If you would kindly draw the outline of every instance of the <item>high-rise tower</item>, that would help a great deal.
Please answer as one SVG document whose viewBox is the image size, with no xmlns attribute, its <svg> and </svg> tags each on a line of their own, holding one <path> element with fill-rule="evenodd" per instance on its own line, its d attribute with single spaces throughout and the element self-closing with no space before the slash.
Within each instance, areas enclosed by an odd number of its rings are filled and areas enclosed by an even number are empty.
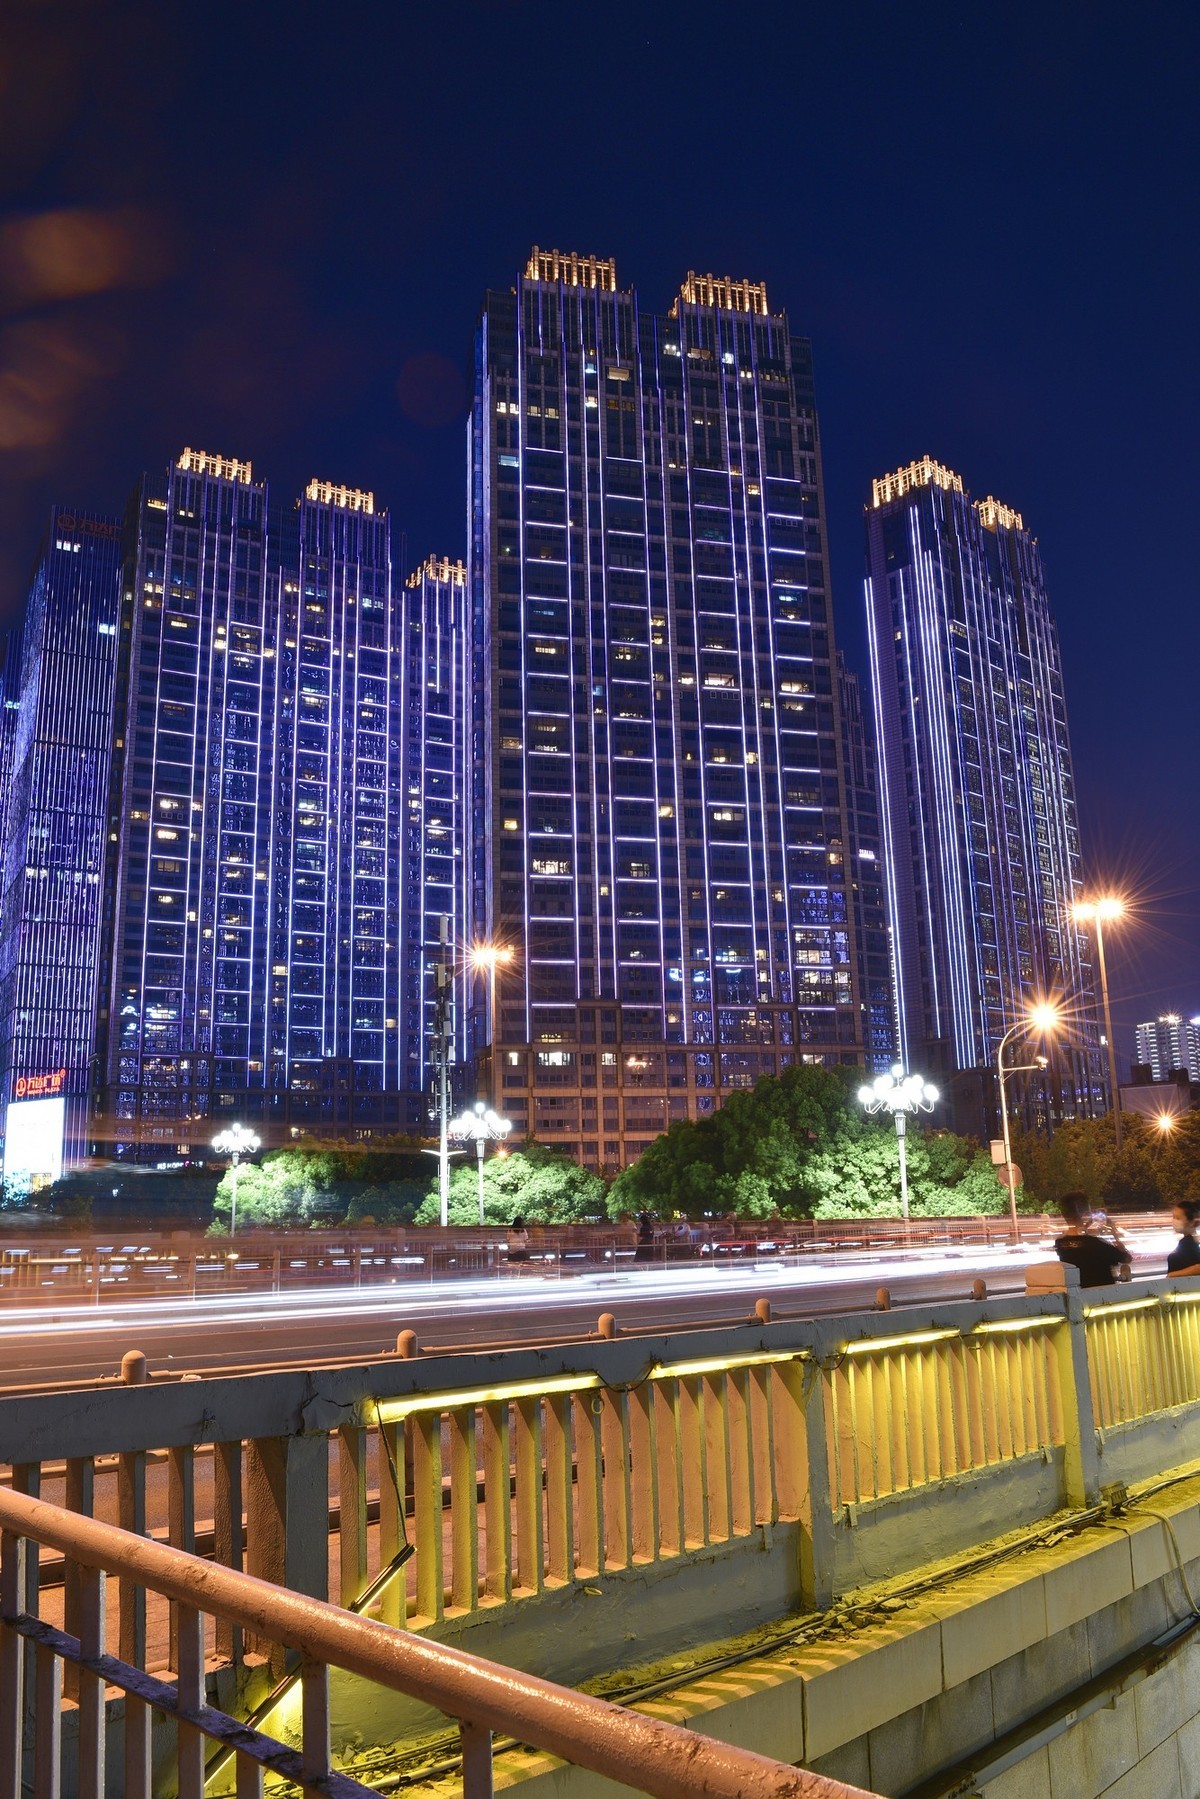
<svg viewBox="0 0 1200 1799">
<path fill-rule="evenodd" d="M 862 1024 L 846 877 L 847 823 L 810 349 L 769 306 L 763 285 L 690 273 L 668 315 L 644 314 L 609 260 L 535 250 L 512 293 L 488 293 L 479 329 L 472 439 L 470 573 L 479 741 L 472 836 L 478 933 L 514 949 L 497 1006 L 500 1098 L 514 1124 L 595 1164 L 623 1164 L 674 1118 L 709 1112 L 726 1093 L 798 1059 L 853 1063 L 862 1059 Z M 477 1013 L 477 1050 L 487 1029 Z"/>
<path fill-rule="evenodd" d="M 115 737 L 122 759 L 114 782 L 111 881 L 114 899 L 107 1044 L 107 1106 L 118 1145 L 170 1148 L 207 1140 L 211 1115 L 260 1115 L 265 1081 L 270 789 L 269 734 L 274 647 L 269 595 L 267 490 L 245 462 L 186 449 L 164 478 L 145 477 L 130 503 Z"/>
<path fill-rule="evenodd" d="M 391 712 L 402 665 L 402 608 L 393 595 L 390 525 L 370 493 L 313 479 L 294 512 L 279 521 L 271 551 L 279 597 L 274 638 L 271 829 L 272 839 L 268 1052 L 271 1117 L 337 1137 L 379 1128 L 402 1129 L 406 1121 L 399 1101 L 401 749 Z"/>
<path fill-rule="evenodd" d="M 991 1073 L 1000 1039 L 1034 997 L 1057 996 L 1073 1026 L 1054 1046 L 1046 1091 L 1049 1106 L 1073 1112 L 1093 1110 L 1102 1095 L 1090 967 L 1069 910 L 1080 889 L 1079 838 L 1059 648 L 1036 541 L 1015 512 L 991 498 L 973 503 L 958 474 L 926 457 L 876 482 L 867 515 L 867 606 L 877 729 L 883 838 L 896 969 L 901 1053 L 907 1064 L 948 1088 L 958 1128 L 987 1136 L 997 1128 Z"/>
<path fill-rule="evenodd" d="M 55 509 L 30 591 L 20 646 L 5 674 L 3 729 L 7 770 L 0 912 L 0 1087 L 5 1113 L 5 1179 L 50 1178 L 59 1164 L 85 1154 L 95 1041 L 112 726 L 113 687 L 120 591 L 120 524 L 114 520 Z"/>
<path fill-rule="evenodd" d="M 472 703 L 466 609 L 466 569 L 462 562 L 432 555 L 407 577 L 401 600 L 405 629 L 405 665 L 399 688 L 404 810 L 401 976 L 404 990 L 402 1047 L 404 1086 L 426 1098 L 414 1125 L 427 1130 L 436 1081 L 438 968 L 445 965 L 452 975 L 448 988 L 448 1047 L 455 1101 L 471 1096 L 459 1090 L 465 1077 L 467 993 L 472 976 L 469 960 L 471 930 L 465 849 L 467 777 L 467 732 Z"/>
</svg>

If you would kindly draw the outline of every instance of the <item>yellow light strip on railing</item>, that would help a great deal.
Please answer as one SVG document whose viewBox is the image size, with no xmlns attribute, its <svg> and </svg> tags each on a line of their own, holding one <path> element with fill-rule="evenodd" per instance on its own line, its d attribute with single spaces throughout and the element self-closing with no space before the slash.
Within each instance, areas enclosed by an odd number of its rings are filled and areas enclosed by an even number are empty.
<svg viewBox="0 0 1200 1799">
<path fill-rule="evenodd" d="M 899 1336 L 861 1339 L 845 1345 L 845 1353 L 851 1355 L 912 1346 L 919 1346 L 942 1340 L 959 1337 L 961 1333 L 955 1329 L 946 1328 L 915 1332 Z"/>
<path fill-rule="evenodd" d="M 731 1371 L 752 1366 L 783 1363 L 800 1359 L 809 1352 L 802 1350 L 790 1350 L 778 1352 L 764 1352 L 728 1357 L 717 1357 L 667 1364 L 657 1364 L 650 1372 L 649 1379 L 658 1380 L 676 1377 L 683 1378 L 713 1373 Z"/>
<path fill-rule="evenodd" d="M 1084 1307 L 1084 1318 L 1099 1318 L 1142 1310 L 1156 1308 L 1160 1302 L 1157 1298 L 1149 1298 L 1119 1304 Z"/>
<path fill-rule="evenodd" d="M 1164 1296 L 1164 1303 L 1175 1304 L 1200 1303 L 1200 1291 L 1187 1293 L 1179 1292 Z"/>
<path fill-rule="evenodd" d="M 1045 1315 L 1020 1319 L 987 1321 L 974 1326 L 968 1335 L 1013 1333 L 1041 1328 L 1050 1328 L 1065 1322 L 1061 1316 Z"/>
<path fill-rule="evenodd" d="M 603 1384 L 599 1376 L 594 1374 L 574 1374 L 537 1380 L 516 1382 L 507 1385 L 433 1394 L 414 1394 L 408 1397 L 379 1402 L 377 1410 L 383 1422 L 392 1423 L 417 1413 L 454 1410 L 566 1392 L 593 1391 Z"/>
</svg>

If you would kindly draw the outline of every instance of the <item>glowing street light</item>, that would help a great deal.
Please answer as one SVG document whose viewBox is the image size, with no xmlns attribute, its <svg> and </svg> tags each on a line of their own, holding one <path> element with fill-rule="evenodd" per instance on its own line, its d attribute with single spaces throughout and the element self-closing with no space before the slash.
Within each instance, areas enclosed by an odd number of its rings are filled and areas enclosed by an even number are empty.
<svg viewBox="0 0 1200 1799">
<path fill-rule="evenodd" d="M 487 976 L 489 991 L 489 1047 L 491 1078 L 491 1096 L 494 1106 L 500 1103 L 497 1046 L 497 985 L 499 969 L 513 964 L 514 952 L 512 946 L 493 943 L 482 943 L 473 946 L 470 952 L 470 966 L 474 972 L 482 972 Z"/>
<path fill-rule="evenodd" d="M 890 1112 L 894 1120 L 897 1138 L 901 1189 L 902 1217 L 907 1227 L 909 1219 L 909 1200 L 906 1149 L 907 1115 L 931 1111 L 939 1096 L 937 1089 L 917 1074 L 905 1075 L 902 1064 L 895 1064 L 889 1073 L 877 1076 L 873 1083 L 860 1086 L 858 1099 L 868 1113 Z"/>
<path fill-rule="evenodd" d="M 1009 1196 L 1010 1218 L 1013 1241 L 1019 1244 L 1020 1238 L 1015 1195 L 1015 1176 L 1012 1159 L 1010 1127 L 1005 1091 L 1005 1082 L 1014 1073 L 1043 1069 L 1047 1066 L 1047 1056 L 1039 1055 L 1030 1063 L 1005 1066 L 1004 1050 L 1013 1037 L 1024 1031 L 1043 1037 L 1053 1034 L 1061 1024 L 1061 1014 L 1055 1005 L 1039 1001 L 1028 1008 L 1024 1017 L 1001 1037 L 997 1052 L 997 1067 L 1000 1113 L 1005 1156 L 1005 1173 Z"/>
<path fill-rule="evenodd" d="M 232 1175 L 231 1214 L 230 1236 L 236 1233 L 236 1212 L 239 1163 L 242 1156 L 254 1154 L 260 1148 L 260 1138 L 254 1133 L 236 1122 L 212 1139 L 212 1147 L 219 1155 L 229 1155 Z"/>
<path fill-rule="evenodd" d="M 1174 1129 L 1176 1124 L 1176 1116 L 1172 1113 L 1164 1111 L 1155 1115 L 1154 1121 L 1160 1133 L 1166 1138 Z"/>
<path fill-rule="evenodd" d="M 486 1141 L 502 1142 L 512 1130 L 511 1121 L 500 1116 L 482 1101 L 478 1101 L 472 1110 L 466 1111 L 449 1126 L 449 1134 L 456 1137 L 475 1140 L 477 1155 L 479 1223 L 485 1223 L 484 1187 L 484 1154 Z"/>
<path fill-rule="evenodd" d="M 1122 1146 L 1122 1129 L 1116 1057 L 1109 997 L 1103 931 L 1104 923 L 1117 923 L 1124 915 L 1127 907 L 1120 897 L 1109 895 L 1074 903 L 1071 908 L 1072 919 L 1077 924 L 1094 925 L 1101 982 L 1102 998 L 1108 1054 L 1111 1100 L 1114 1117 L 1115 1145 L 1118 1154 Z"/>
</svg>

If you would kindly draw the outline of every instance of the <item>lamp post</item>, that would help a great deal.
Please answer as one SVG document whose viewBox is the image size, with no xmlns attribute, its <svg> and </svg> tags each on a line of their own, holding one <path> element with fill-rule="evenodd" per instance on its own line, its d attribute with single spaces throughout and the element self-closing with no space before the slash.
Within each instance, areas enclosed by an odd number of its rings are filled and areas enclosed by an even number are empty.
<svg viewBox="0 0 1200 1799">
<path fill-rule="evenodd" d="M 486 973 L 489 990 L 489 1046 L 491 1098 L 494 1106 L 500 1103 L 496 1045 L 497 1027 L 497 980 L 500 967 L 510 965 L 515 957 L 511 946 L 488 943 L 475 946 L 471 952 L 471 966 L 474 971 Z"/>
<path fill-rule="evenodd" d="M 236 1213 L 239 1164 L 242 1155 L 252 1155 L 260 1146 L 260 1140 L 257 1135 L 236 1122 L 215 1137 L 211 1146 L 220 1154 L 229 1156 L 232 1175 L 231 1218 L 230 1237 L 236 1233 Z"/>
<path fill-rule="evenodd" d="M 479 1221 L 481 1225 L 485 1222 L 484 1191 L 484 1150 L 487 1141 L 503 1141 L 512 1129 L 511 1121 L 500 1116 L 482 1100 L 477 1102 L 472 1110 L 466 1111 L 449 1126 L 450 1134 L 458 1138 L 473 1139 L 476 1145 L 477 1159 Z"/>
<path fill-rule="evenodd" d="M 1115 922 L 1123 917 L 1126 909 L 1123 900 L 1116 896 L 1109 895 L 1075 903 L 1070 910 L 1074 923 L 1094 925 L 1101 982 L 1102 999 L 1108 1055 L 1111 1101 L 1114 1118 L 1115 1148 L 1119 1154 L 1122 1147 L 1122 1128 L 1119 1089 L 1105 956 L 1103 928 L 1105 922 Z"/>
<path fill-rule="evenodd" d="M 1031 1007 L 1026 1016 L 1008 1030 L 1001 1039 L 997 1051 L 997 1067 L 1000 1113 L 1005 1156 L 1005 1171 L 1009 1197 L 1010 1221 L 1014 1243 L 1019 1243 L 1020 1237 L 1015 1198 L 1015 1178 L 1012 1158 L 1009 1119 L 1005 1093 L 1005 1083 L 1012 1074 L 1047 1067 L 1047 1057 L 1039 1056 L 1032 1063 L 1004 1066 L 1004 1051 L 1010 1040 L 1022 1031 L 1032 1030 L 1042 1036 L 1051 1032 L 1061 1023 L 1058 1011 L 1053 1005 L 1040 1003 Z"/>
<path fill-rule="evenodd" d="M 905 1075 L 902 1064 L 895 1064 L 889 1073 L 877 1076 L 874 1082 L 859 1089 L 858 1099 L 869 1114 L 886 1110 L 893 1116 L 897 1138 L 900 1175 L 902 1216 L 906 1227 L 909 1221 L 909 1203 L 906 1148 L 907 1114 L 931 1111 L 939 1096 L 936 1088 L 916 1074 Z"/>
</svg>

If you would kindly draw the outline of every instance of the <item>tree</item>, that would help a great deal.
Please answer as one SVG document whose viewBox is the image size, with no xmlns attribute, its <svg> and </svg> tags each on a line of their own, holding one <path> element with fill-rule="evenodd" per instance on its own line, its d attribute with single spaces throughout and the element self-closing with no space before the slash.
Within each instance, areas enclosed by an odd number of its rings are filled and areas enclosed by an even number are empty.
<svg viewBox="0 0 1200 1799">
<path fill-rule="evenodd" d="M 857 1071 L 833 1071 L 805 1064 L 759 1080 L 752 1089 L 733 1092 L 719 1111 L 699 1121 L 677 1121 L 616 1179 L 608 1197 L 611 1216 L 644 1209 L 699 1218 L 707 1213 L 737 1210 L 744 1216 L 768 1216 L 776 1211 L 793 1212 L 805 1209 L 805 1170 L 815 1151 L 828 1144 L 853 1116 L 852 1079 Z"/>
<path fill-rule="evenodd" d="M 811 1215 L 822 1218 L 901 1215 L 898 1148 L 891 1120 L 853 1120 L 831 1145 L 813 1158 L 807 1171 L 807 1185 L 814 1198 Z M 910 1212 L 915 1217 L 997 1214 L 1004 1210 L 1008 1199 L 989 1157 L 968 1141 L 949 1132 L 928 1133 L 910 1131 L 906 1139 Z"/>
<path fill-rule="evenodd" d="M 237 1229 L 336 1223 L 341 1209 L 337 1195 L 330 1192 L 329 1171 L 320 1158 L 295 1151 L 283 1151 L 265 1156 L 260 1164 L 242 1163 L 237 1172 Z M 213 1203 L 214 1229 L 228 1231 L 233 1205 L 234 1175 L 231 1168 L 221 1178 Z"/>
<path fill-rule="evenodd" d="M 1113 1115 L 1066 1121 L 1055 1128 L 1052 1138 L 1027 1132 L 1014 1140 L 1014 1155 L 1025 1176 L 1024 1204 L 1034 1210 L 1053 1210 L 1064 1192 L 1082 1190 L 1092 1202 L 1112 1208 L 1160 1208 L 1190 1195 L 1200 1197 L 1200 1112 L 1182 1114 L 1170 1130 L 1163 1131 L 1156 1121 L 1131 1112 L 1123 1115 L 1123 1146 L 1117 1154 Z"/>
<path fill-rule="evenodd" d="M 520 1149 L 486 1158 L 484 1165 L 485 1223 L 504 1227 L 518 1214 L 533 1222 L 567 1224 L 605 1216 L 605 1184 L 601 1177 L 552 1149 L 528 1139 Z M 449 1221 L 456 1226 L 479 1223 L 477 1164 L 473 1154 L 456 1165 L 450 1177 Z M 428 1192 L 415 1217 L 416 1224 L 437 1224 L 440 1214 L 436 1189 Z"/>
</svg>

